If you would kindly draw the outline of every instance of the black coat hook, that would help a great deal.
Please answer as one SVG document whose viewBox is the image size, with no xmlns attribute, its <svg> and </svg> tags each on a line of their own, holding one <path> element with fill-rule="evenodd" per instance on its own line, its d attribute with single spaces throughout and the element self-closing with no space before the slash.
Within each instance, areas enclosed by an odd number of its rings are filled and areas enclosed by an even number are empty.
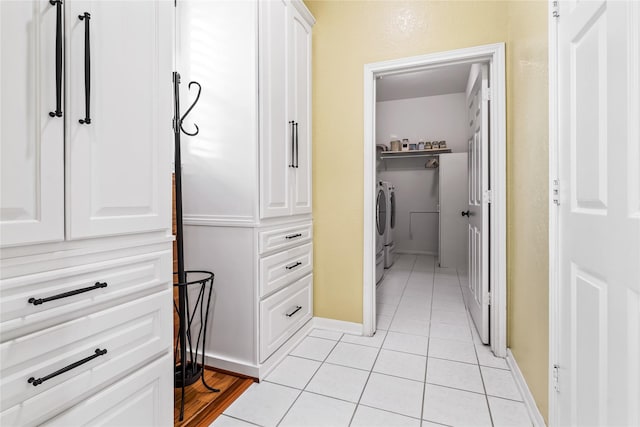
<svg viewBox="0 0 640 427">
<path fill-rule="evenodd" d="M 198 126 L 194 122 L 195 131 L 192 133 L 187 132 L 183 127 L 183 123 L 185 119 L 197 103 L 199 99 L 201 92 L 201 85 L 195 81 L 191 81 L 188 86 L 190 90 L 192 85 L 197 85 L 198 91 L 195 99 L 191 106 L 187 110 L 184 115 L 180 119 L 180 130 L 184 133 L 189 136 L 196 136 L 199 132 Z"/>
</svg>

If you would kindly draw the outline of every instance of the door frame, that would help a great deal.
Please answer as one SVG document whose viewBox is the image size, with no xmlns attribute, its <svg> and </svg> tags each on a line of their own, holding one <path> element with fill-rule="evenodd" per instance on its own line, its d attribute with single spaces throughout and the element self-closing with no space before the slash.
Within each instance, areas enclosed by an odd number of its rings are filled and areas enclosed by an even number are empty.
<svg viewBox="0 0 640 427">
<path fill-rule="evenodd" d="M 369 336 L 373 335 L 376 315 L 375 300 L 375 193 L 376 171 L 375 140 L 375 110 L 376 90 L 375 81 L 377 76 L 388 75 L 455 64 L 481 62 L 489 63 L 490 100 L 490 165 L 489 176 L 492 183 L 492 194 L 490 228 L 490 282 L 491 292 L 490 323 L 491 347 L 496 356 L 506 357 L 506 214 L 506 89 L 505 66 L 505 43 L 492 44 L 366 64 L 364 68 L 364 182 L 363 193 L 364 197 L 363 216 L 364 229 L 363 238 L 363 334 Z"/>
<path fill-rule="evenodd" d="M 548 186 L 549 202 L 549 290 L 549 338 L 548 403 L 549 407 L 548 422 L 550 426 L 557 425 L 557 395 L 554 388 L 554 366 L 558 361 L 559 297 L 559 208 L 554 202 L 554 182 L 559 176 L 559 124 L 558 113 L 559 109 L 558 98 L 558 35 L 557 18 L 553 16 L 558 12 L 557 7 L 557 1 L 548 0 L 548 81 L 549 113 L 548 120 L 549 132 L 548 136 L 549 144 L 548 158 L 549 176 Z"/>
</svg>

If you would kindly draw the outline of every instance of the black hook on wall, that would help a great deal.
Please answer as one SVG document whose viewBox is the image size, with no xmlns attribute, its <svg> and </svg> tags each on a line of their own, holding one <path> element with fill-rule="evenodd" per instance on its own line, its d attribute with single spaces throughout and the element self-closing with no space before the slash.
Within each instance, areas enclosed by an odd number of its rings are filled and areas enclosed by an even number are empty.
<svg viewBox="0 0 640 427">
<path fill-rule="evenodd" d="M 190 90 L 192 85 L 197 85 L 198 91 L 195 99 L 191 106 L 187 110 L 184 115 L 180 119 L 180 130 L 184 133 L 189 136 L 196 136 L 199 132 L 198 126 L 194 122 L 195 131 L 192 133 L 187 132 L 183 127 L 183 123 L 185 119 L 191 111 L 195 106 L 199 100 L 201 92 L 201 85 L 195 81 L 191 81 L 188 86 Z"/>
</svg>

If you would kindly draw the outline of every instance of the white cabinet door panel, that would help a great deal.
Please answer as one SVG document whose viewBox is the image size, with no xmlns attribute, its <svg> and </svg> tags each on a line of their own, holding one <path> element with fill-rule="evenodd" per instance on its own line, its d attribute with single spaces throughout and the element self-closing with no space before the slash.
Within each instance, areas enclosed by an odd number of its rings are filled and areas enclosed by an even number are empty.
<svg viewBox="0 0 640 427">
<path fill-rule="evenodd" d="M 290 29 L 291 33 L 289 49 L 290 53 L 290 68 L 291 72 L 290 85 L 292 96 L 288 98 L 293 102 L 292 108 L 293 112 L 292 118 L 297 124 L 296 134 L 294 180 L 292 187 L 293 198 L 292 203 L 292 210 L 293 214 L 311 213 L 312 201 L 311 174 L 311 116 L 310 111 L 311 77 L 311 28 L 295 8 L 291 6 Z"/>
<path fill-rule="evenodd" d="M 140 1 L 123 2 L 87 1 L 66 1 L 67 57 L 68 142 L 67 147 L 67 237 L 71 239 L 159 230 L 169 227 L 170 181 L 172 84 L 173 2 Z M 90 85 L 90 124 L 82 124 L 78 121 L 85 118 L 85 21 L 77 17 L 86 12 L 90 13 Z"/>
<path fill-rule="evenodd" d="M 294 129 L 291 123 L 295 119 L 291 116 L 287 103 L 289 95 L 289 71 L 287 67 L 288 55 L 286 42 L 288 35 L 288 10 L 292 8 L 286 1 L 279 0 L 271 2 L 259 2 L 260 24 L 260 47 L 259 51 L 260 83 L 260 114 L 261 138 L 260 151 L 261 163 L 260 198 L 260 218 L 287 216 L 291 213 L 290 194 Z"/>
<path fill-rule="evenodd" d="M 56 8 L 47 1 L 1 1 L 0 6 L 0 151 L 2 177 L 1 181 L 0 228 L 2 246 L 58 241 L 64 239 L 64 179 L 63 118 L 49 116 L 49 112 L 56 110 Z"/>
</svg>

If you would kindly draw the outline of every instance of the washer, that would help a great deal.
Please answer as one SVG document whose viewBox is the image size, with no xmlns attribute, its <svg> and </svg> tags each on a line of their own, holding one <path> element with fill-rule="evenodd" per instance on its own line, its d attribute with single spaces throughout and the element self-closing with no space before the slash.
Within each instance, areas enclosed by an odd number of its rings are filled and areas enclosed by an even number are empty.
<svg viewBox="0 0 640 427">
<path fill-rule="evenodd" d="M 378 283 L 382 280 L 384 273 L 384 265 L 385 231 L 387 227 L 387 198 L 383 184 L 380 180 L 377 185 L 376 200 L 376 283 Z"/>
<path fill-rule="evenodd" d="M 394 232 L 396 221 L 396 211 L 395 188 L 390 182 L 382 182 L 385 190 L 387 203 L 387 218 L 384 242 L 384 268 L 390 268 L 395 261 L 395 253 Z"/>
</svg>

